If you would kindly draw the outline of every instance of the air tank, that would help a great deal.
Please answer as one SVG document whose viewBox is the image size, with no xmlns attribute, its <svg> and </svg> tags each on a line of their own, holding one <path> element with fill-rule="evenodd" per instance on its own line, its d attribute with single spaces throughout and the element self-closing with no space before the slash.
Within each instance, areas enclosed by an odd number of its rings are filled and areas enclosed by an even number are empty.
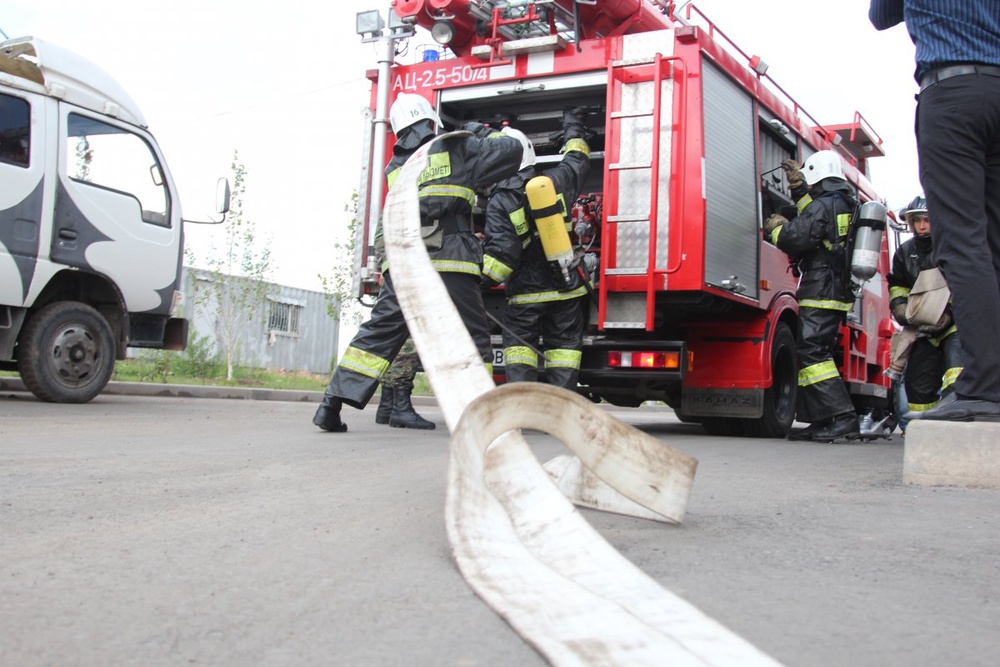
<svg viewBox="0 0 1000 667">
<path fill-rule="evenodd" d="M 850 266 L 852 275 L 858 280 L 863 282 L 872 278 L 877 272 L 881 250 L 882 239 L 886 224 L 886 207 L 881 203 L 874 201 L 869 201 L 861 205 L 854 224 L 854 236 Z"/>
</svg>

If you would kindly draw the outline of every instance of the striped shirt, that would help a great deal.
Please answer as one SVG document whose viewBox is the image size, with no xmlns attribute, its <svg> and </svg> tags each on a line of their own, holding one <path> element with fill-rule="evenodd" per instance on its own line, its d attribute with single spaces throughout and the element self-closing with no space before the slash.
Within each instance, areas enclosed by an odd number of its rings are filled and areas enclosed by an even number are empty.
<svg viewBox="0 0 1000 667">
<path fill-rule="evenodd" d="M 915 77 L 918 82 L 932 69 L 959 63 L 971 63 L 1000 66 L 1000 0 L 871 0 L 869 15 L 870 21 L 877 30 L 884 30 L 904 21 L 911 38 L 915 45 L 917 66 Z"/>
</svg>

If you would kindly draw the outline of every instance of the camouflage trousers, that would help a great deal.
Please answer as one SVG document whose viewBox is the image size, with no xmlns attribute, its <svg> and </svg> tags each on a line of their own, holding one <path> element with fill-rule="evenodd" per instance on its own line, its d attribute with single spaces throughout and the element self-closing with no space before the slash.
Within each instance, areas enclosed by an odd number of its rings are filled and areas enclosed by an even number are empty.
<svg viewBox="0 0 1000 667">
<path fill-rule="evenodd" d="M 408 338 L 393 361 L 390 367 L 379 379 L 383 386 L 390 387 L 412 385 L 419 366 L 419 358 L 412 338 Z"/>
</svg>

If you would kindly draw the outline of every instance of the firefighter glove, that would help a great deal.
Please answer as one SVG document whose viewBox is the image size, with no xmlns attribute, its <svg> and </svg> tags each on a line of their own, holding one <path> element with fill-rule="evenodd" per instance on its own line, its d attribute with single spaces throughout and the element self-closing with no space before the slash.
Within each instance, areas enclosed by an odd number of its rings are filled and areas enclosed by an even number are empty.
<svg viewBox="0 0 1000 667">
<path fill-rule="evenodd" d="M 947 312 L 944 312 L 938 322 L 934 324 L 919 325 L 917 328 L 920 333 L 926 334 L 932 336 L 943 333 L 952 323 L 951 315 Z"/>
<path fill-rule="evenodd" d="M 463 124 L 458 130 L 470 132 L 478 138 L 484 138 L 496 132 L 492 127 L 474 121 L 470 121 Z"/>
<path fill-rule="evenodd" d="M 891 313 L 893 317 L 900 325 L 905 326 L 909 323 L 906 317 L 907 301 L 904 299 L 891 306 Z"/>
<path fill-rule="evenodd" d="M 794 189 L 804 186 L 804 178 L 800 170 L 800 166 L 797 161 L 790 159 L 786 159 L 781 163 L 781 167 L 784 171 L 790 187 Z"/>
<path fill-rule="evenodd" d="M 788 222 L 787 218 L 779 214 L 771 214 L 766 220 L 764 224 L 763 230 L 766 236 L 770 236 L 774 229 Z"/>
<path fill-rule="evenodd" d="M 594 135 L 587 128 L 585 123 L 588 112 L 585 108 L 581 107 L 566 108 L 563 113 L 562 124 L 563 134 L 562 139 L 564 142 L 574 138 L 578 138 L 586 140 Z"/>
</svg>

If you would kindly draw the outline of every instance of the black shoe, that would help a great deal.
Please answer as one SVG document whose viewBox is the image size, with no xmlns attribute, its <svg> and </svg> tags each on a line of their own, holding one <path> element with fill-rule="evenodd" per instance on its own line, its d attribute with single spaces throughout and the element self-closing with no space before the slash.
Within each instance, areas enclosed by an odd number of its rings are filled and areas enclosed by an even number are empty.
<svg viewBox="0 0 1000 667">
<path fill-rule="evenodd" d="M 376 413 L 375 420 L 375 424 L 389 424 L 390 418 L 393 408 L 393 388 L 383 384 L 381 387 L 380 399 Z"/>
<path fill-rule="evenodd" d="M 340 418 L 340 413 L 342 405 L 340 399 L 324 397 L 323 401 L 317 410 L 313 418 L 312 422 L 321 429 L 328 432 L 347 432 L 347 425 L 342 422 Z"/>
<path fill-rule="evenodd" d="M 955 402 L 958 398 L 954 391 L 951 391 L 942 398 L 940 400 L 932 409 L 942 408 Z M 915 411 L 905 413 L 902 417 L 907 421 L 915 419 L 918 420 L 923 419 L 927 411 Z"/>
<path fill-rule="evenodd" d="M 788 433 L 787 439 L 793 441 L 807 441 L 812 440 L 812 434 L 825 426 L 828 422 L 819 422 L 811 424 L 807 427 L 793 430 Z"/>
<path fill-rule="evenodd" d="M 820 442 L 832 442 L 840 438 L 853 439 L 860 438 L 859 420 L 856 414 L 848 413 L 839 416 L 830 421 L 814 423 L 808 427 L 792 432 L 787 436 L 789 440 Z"/>
<path fill-rule="evenodd" d="M 943 401 L 933 408 L 921 414 L 920 419 L 935 421 L 1000 421 L 1000 402 L 982 400 L 958 398 L 948 402 Z"/>
<path fill-rule="evenodd" d="M 425 430 L 433 430 L 437 426 L 432 422 L 425 419 L 415 412 L 411 402 L 412 384 L 402 383 L 393 388 L 393 404 L 391 414 L 389 418 L 389 426 L 395 428 L 407 428 Z"/>
<path fill-rule="evenodd" d="M 842 438 L 852 440 L 860 438 L 860 434 L 859 421 L 857 415 L 853 413 L 848 413 L 837 417 L 827 425 L 822 428 L 817 430 L 812 433 L 811 441 L 816 442 L 832 442 Z"/>
</svg>

